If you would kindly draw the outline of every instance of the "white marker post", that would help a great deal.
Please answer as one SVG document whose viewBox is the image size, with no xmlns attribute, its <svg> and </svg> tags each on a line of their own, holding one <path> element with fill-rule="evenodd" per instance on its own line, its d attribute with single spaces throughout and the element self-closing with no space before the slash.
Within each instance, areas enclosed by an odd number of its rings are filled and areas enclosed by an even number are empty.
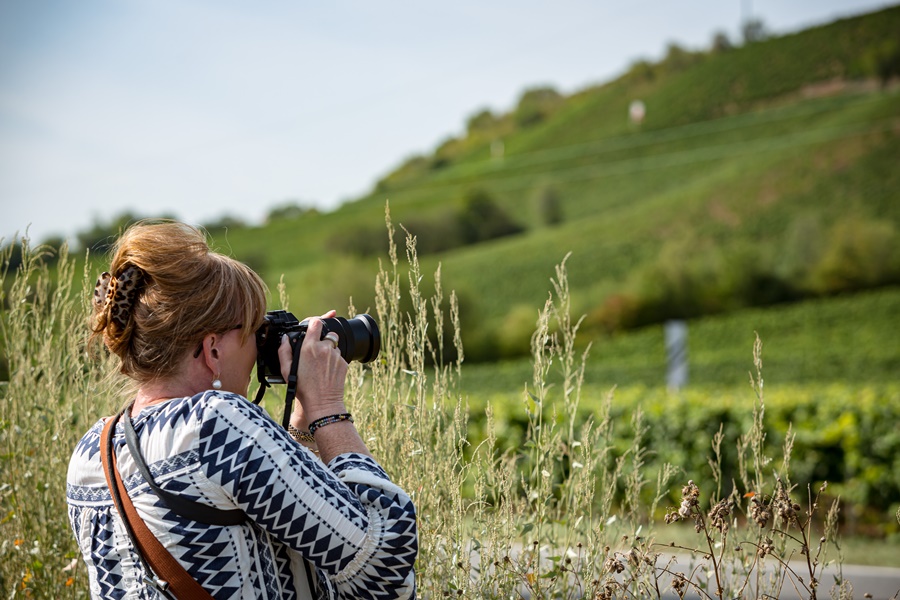
<svg viewBox="0 0 900 600">
<path fill-rule="evenodd" d="M 664 328 L 665 345 L 668 359 L 667 384 L 670 391 L 677 391 L 687 385 L 688 379 L 688 350 L 687 346 L 688 330 L 686 320 L 670 320 L 665 323 Z"/>
<path fill-rule="evenodd" d="M 638 99 L 632 101 L 629 106 L 629 120 L 635 125 L 640 126 L 642 123 L 646 115 L 646 107 L 643 101 Z"/>
</svg>

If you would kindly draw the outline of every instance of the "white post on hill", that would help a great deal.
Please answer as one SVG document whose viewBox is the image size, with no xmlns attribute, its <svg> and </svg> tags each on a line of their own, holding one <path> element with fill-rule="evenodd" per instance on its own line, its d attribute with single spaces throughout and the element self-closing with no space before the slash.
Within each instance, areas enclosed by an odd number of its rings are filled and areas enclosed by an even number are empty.
<svg viewBox="0 0 900 600">
<path fill-rule="evenodd" d="M 677 391 L 687 385 L 688 379 L 688 350 L 687 346 L 688 336 L 687 322 L 683 320 L 668 320 L 664 326 L 664 336 L 668 362 L 667 375 L 667 385 L 670 391 Z"/>
</svg>

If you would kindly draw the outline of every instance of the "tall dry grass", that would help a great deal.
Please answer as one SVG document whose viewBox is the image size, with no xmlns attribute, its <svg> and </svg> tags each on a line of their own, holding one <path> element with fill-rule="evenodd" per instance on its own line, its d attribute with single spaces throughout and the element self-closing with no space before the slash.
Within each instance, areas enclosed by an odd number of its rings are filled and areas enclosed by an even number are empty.
<svg viewBox="0 0 900 600">
<path fill-rule="evenodd" d="M 97 417 L 114 411 L 116 380 L 108 375 L 113 367 L 108 359 L 91 359 L 86 352 L 87 294 L 72 294 L 75 262 L 63 247 L 55 272 L 50 272 L 41 259 L 51 250 L 41 247 L 31 248 L 25 239 L 23 246 L 23 264 L 14 274 L 8 271 L 8 254 L 0 262 L 0 338 L 9 374 L 8 381 L 0 383 L 0 536 L 0 592 L 8 597 L 70 598 L 87 597 L 85 570 L 68 524 L 65 497 L 67 464 L 74 446 Z M 88 276 L 85 272 L 83 290 L 89 289 Z"/>
<path fill-rule="evenodd" d="M 532 339 L 533 375 L 520 390 L 527 431 L 522 447 L 504 452 L 493 430 L 491 405 L 486 408 L 487 437 L 475 446 L 470 443 L 468 405 L 459 390 L 464 355 L 457 297 L 442 290 L 439 270 L 432 290 L 423 290 L 415 238 L 407 237 L 404 261 L 393 244 L 376 280 L 376 315 L 383 335 L 380 360 L 366 367 L 354 362 L 348 377 L 347 401 L 372 452 L 416 501 L 420 525 L 419 594 L 423 597 L 507 598 L 656 597 L 669 593 L 715 598 L 775 596 L 789 585 L 811 599 L 822 595 L 821 573 L 837 543 L 837 503 L 823 516 L 816 496 L 790 480 L 790 445 L 785 446 L 783 463 L 773 470 L 762 428 L 765 408 L 759 346 L 756 351 L 757 371 L 753 378 L 753 424 L 739 444 L 741 482 L 721 481 L 721 436 L 710 439 L 710 466 L 717 478 L 715 490 L 698 490 L 679 466 L 666 464 L 657 472 L 648 471 L 645 441 L 650 435 L 638 406 L 626 424 L 609 417 L 614 391 L 604 398 L 583 398 L 582 381 L 590 349 L 576 349 L 580 320 L 573 319 L 564 259 L 556 270 L 545 305 L 535 308 L 535 330 Z M 0 388 L 0 592 L 11 597 L 74 598 L 87 596 L 86 576 L 66 520 L 65 467 L 77 440 L 96 418 L 114 411 L 123 399 L 111 359 L 91 358 L 85 351 L 87 303 L 94 279 L 85 269 L 80 293 L 73 294 L 74 262 L 63 250 L 55 273 L 41 265 L 42 249 L 24 246 L 24 266 L 15 272 L 0 270 L 1 334 L 10 377 Z M 691 543 L 661 546 L 656 541 L 664 522 L 693 522 L 698 536 Z M 831 592 L 849 598 L 850 588 L 840 577 Z M 596 408 L 587 421 L 575 417 L 586 401 Z M 627 448 L 614 443 L 620 429 L 632 432 Z M 799 570 L 788 560 L 803 556 L 807 566 Z M 391 241 L 395 231 L 388 211 L 386 223 Z M 681 500 L 669 493 L 683 486 Z M 802 490 L 803 507 L 793 498 Z"/>
</svg>

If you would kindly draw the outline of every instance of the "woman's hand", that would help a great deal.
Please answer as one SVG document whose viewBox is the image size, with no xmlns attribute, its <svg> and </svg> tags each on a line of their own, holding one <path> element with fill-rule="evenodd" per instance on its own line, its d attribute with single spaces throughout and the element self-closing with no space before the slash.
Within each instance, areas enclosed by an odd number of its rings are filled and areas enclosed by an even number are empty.
<svg viewBox="0 0 900 600">
<path fill-rule="evenodd" d="M 333 342 L 329 339 L 321 340 L 323 323 L 320 319 L 334 317 L 336 313 L 332 310 L 319 317 L 310 317 L 305 338 L 302 345 L 297 374 L 297 390 L 295 408 L 291 421 L 294 426 L 305 430 L 308 423 L 321 417 L 346 412 L 343 401 L 344 387 L 348 366 Z M 287 381 L 292 361 L 292 351 L 286 335 L 283 337 L 279 352 L 282 375 Z"/>
<path fill-rule="evenodd" d="M 297 376 L 297 392 L 290 424 L 304 431 L 308 430 L 308 424 L 320 418 L 347 412 L 343 398 L 348 365 L 331 339 L 322 339 L 322 318 L 333 318 L 336 311 L 330 311 L 319 318 L 309 318 L 306 336 L 301 347 Z M 327 465 L 336 455 L 353 452 L 372 456 L 352 422 L 342 421 L 324 426 L 316 431 L 314 444 L 320 459 Z M 292 360 L 292 354 L 289 342 L 285 338 L 278 350 L 283 375 L 287 381 Z"/>
</svg>

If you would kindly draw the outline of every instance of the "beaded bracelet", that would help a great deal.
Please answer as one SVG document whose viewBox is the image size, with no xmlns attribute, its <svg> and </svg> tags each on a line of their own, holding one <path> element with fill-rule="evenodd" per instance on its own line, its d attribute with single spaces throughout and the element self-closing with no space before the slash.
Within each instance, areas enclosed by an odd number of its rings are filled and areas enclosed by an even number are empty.
<svg viewBox="0 0 900 600">
<path fill-rule="evenodd" d="M 314 435 L 317 430 L 323 426 L 344 421 L 348 421 L 352 423 L 353 419 L 351 413 L 343 413 L 328 416 L 317 419 L 309 424 L 309 431 L 311 435 Z"/>
<path fill-rule="evenodd" d="M 310 432 L 303 431 L 295 427 L 289 423 L 288 426 L 288 432 L 296 441 L 301 442 L 314 443 L 315 439 Z"/>
</svg>

